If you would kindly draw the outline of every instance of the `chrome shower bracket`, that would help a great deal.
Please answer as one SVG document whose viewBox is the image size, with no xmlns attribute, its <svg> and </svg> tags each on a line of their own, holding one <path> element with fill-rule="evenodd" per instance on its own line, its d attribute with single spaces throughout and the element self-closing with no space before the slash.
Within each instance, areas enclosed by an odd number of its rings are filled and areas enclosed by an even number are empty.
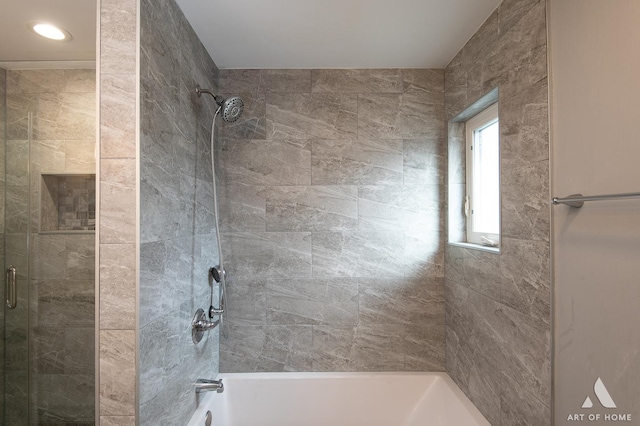
<svg viewBox="0 0 640 426">
<path fill-rule="evenodd" d="M 209 271 L 212 277 L 217 283 L 221 282 L 222 278 L 226 276 L 226 271 L 219 266 L 213 266 L 215 267 L 211 267 Z"/>
</svg>

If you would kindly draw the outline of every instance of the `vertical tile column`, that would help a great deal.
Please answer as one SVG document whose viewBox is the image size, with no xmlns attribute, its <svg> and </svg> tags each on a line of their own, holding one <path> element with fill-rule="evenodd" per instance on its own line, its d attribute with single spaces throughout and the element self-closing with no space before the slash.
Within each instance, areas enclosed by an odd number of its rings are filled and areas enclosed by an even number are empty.
<svg viewBox="0 0 640 426">
<path fill-rule="evenodd" d="M 99 238 L 99 403 L 98 412 L 101 425 L 134 425 L 136 412 L 136 286 L 137 230 L 136 226 L 137 156 L 137 28 L 138 0 L 101 0 L 99 7 L 99 36 L 100 41 L 99 68 L 99 86 L 100 100 L 99 177 L 100 187 L 98 220 Z"/>
</svg>

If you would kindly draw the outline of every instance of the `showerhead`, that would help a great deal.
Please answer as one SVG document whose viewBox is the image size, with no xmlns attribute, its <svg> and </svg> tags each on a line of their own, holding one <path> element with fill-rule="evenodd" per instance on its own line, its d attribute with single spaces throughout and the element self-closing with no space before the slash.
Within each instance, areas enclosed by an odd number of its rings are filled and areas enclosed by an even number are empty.
<svg viewBox="0 0 640 426">
<path fill-rule="evenodd" d="M 227 122 L 234 122 L 239 119 L 243 112 L 244 106 L 243 100 L 237 96 L 232 96 L 232 97 L 225 99 L 221 105 L 222 109 L 222 119 Z"/>
<path fill-rule="evenodd" d="M 212 96 L 221 109 L 222 119 L 226 122 L 234 122 L 239 119 L 243 112 L 244 108 L 244 104 L 241 98 L 236 95 L 226 99 L 216 95 L 212 92 L 208 90 L 200 88 L 200 86 L 196 86 L 195 90 L 199 98 L 204 92 Z"/>
</svg>

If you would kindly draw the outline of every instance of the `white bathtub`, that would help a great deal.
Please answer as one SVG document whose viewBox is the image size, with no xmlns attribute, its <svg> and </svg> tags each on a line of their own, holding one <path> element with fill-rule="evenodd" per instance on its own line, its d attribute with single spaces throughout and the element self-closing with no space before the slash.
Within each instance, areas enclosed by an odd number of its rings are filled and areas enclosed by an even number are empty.
<svg viewBox="0 0 640 426">
<path fill-rule="evenodd" d="M 238 373 L 228 374 L 221 374 L 217 377 L 223 380 L 224 392 L 201 394 L 200 404 L 187 426 L 204 426 L 207 411 L 211 411 L 213 418 L 212 426 L 405 426 L 491 426 L 446 373 Z"/>
</svg>

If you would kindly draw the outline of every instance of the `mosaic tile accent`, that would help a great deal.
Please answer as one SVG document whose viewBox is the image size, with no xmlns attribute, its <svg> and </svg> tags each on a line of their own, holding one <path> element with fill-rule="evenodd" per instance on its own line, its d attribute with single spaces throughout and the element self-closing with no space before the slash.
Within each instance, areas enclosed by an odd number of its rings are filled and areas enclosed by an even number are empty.
<svg viewBox="0 0 640 426">
<path fill-rule="evenodd" d="M 96 204 L 96 175 L 42 175 L 41 222 L 41 231 L 48 231 L 95 230 Z"/>
</svg>

